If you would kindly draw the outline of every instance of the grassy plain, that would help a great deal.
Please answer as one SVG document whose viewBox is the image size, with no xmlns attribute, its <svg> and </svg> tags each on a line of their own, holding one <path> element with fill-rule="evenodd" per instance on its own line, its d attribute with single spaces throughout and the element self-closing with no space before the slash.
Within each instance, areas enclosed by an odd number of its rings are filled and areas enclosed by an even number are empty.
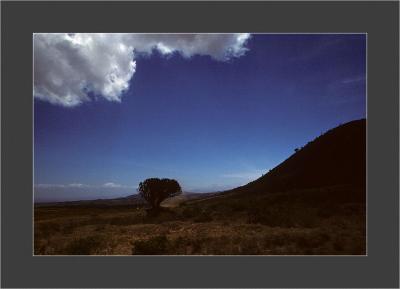
<svg viewBox="0 0 400 289">
<path fill-rule="evenodd" d="M 182 198 L 166 201 L 160 213 L 155 216 L 149 216 L 143 205 L 87 204 L 39 206 L 35 207 L 34 232 L 34 255 L 366 255 L 366 224 L 365 189 L 349 186 L 337 186 L 276 193 L 254 193 L 248 194 L 238 193 L 222 194 L 209 197 L 186 200 Z"/>
</svg>

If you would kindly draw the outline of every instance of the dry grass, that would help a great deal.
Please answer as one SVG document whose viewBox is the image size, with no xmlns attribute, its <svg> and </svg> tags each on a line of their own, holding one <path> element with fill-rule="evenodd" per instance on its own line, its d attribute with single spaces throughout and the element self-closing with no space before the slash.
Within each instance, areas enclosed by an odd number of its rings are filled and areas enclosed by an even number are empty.
<svg viewBox="0 0 400 289">
<path fill-rule="evenodd" d="M 148 217 L 144 208 L 124 206 L 96 207 L 41 207 L 35 209 L 35 254 L 78 255 L 128 255 L 135 254 L 146 255 L 151 254 L 164 255 L 307 255 L 365 255 L 365 207 L 364 200 L 352 197 L 357 194 L 346 189 L 331 188 L 327 190 L 310 190 L 301 192 L 269 195 L 261 194 L 250 197 L 241 195 L 212 199 L 201 202 L 186 202 L 177 207 L 163 209 L 158 216 Z"/>
</svg>

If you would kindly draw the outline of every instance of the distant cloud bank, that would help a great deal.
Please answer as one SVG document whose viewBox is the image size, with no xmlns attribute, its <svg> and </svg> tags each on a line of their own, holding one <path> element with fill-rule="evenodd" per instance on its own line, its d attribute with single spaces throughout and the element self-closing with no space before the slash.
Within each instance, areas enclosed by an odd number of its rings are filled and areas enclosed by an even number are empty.
<svg viewBox="0 0 400 289">
<path fill-rule="evenodd" d="M 141 54 L 151 55 L 155 49 L 164 55 L 178 53 L 187 59 L 195 55 L 207 55 L 218 61 L 226 61 L 232 58 L 239 57 L 245 54 L 247 50 L 245 45 L 250 36 L 246 33 L 234 34 L 97 34 L 81 34 L 39 33 L 34 35 L 34 97 L 60 106 L 72 107 L 91 100 L 91 95 L 111 101 L 120 102 L 123 92 L 129 88 L 129 83 L 137 68 L 135 59 Z"/>
<path fill-rule="evenodd" d="M 34 196 L 35 202 L 71 201 L 80 200 L 86 200 L 106 198 L 111 198 L 122 197 L 137 193 L 136 187 L 119 184 L 111 182 L 108 182 L 101 185 L 93 185 L 76 183 L 66 184 L 35 184 L 34 189 Z"/>
</svg>

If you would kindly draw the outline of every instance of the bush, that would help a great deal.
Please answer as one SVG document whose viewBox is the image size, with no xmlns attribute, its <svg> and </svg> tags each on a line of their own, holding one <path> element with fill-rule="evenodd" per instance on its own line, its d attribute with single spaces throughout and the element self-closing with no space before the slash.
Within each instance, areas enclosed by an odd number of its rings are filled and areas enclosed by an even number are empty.
<svg viewBox="0 0 400 289">
<path fill-rule="evenodd" d="M 289 211 L 288 213 L 287 210 L 288 209 L 275 207 L 267 209 L 257 208 L 250 212 L 248 212 L 248 218 L 247 222 L 251 224 L 261 224 L 272 227 L 291 227 L 295 225 L 295 221 Z"/>
<path fill-rule="evenodd" d="M 69 255 L 89 255 L 93 253 L 95 249 L 99 247 L 103 242 L 103 237 L 100 235 L 95 235 L 86 237 L 80 238 L 78 238 L 73 240 L 66 246 L 64 250 L 64 254 Z"/>
<path fill-rule="evenodd" d="M 200 214 L 193 219 L 193 221 L 198 223 L 209 222 L 213 221 L 213 219 L 209 212 L 203 210 Z"/>
<path fill-rule="evenodd" d="M 200 208 L 199 208 L 196 206 L 186 206 L 182 209 L 181 213 L 181 217 L 184 219 L 188 219 L 193 218 L 199 215 L 201 212 Z"/>
<path fill-rule="evenodd" d="M 229 204 L 230 208 L 233 212 L 238 212 L 245 211 L 247 208 L 246 204 L 242 201 L 240 200 L 236 201 L 233 201 Z"/>
<path fill-rule="evenodd" d="M 47 238 L 54 234 L 59 232 L 62 230 L 62 226 L 58 223 L 54 222 L 45 222 L 41 223 L 35 224 L 35 234 L 39 236 L 44 236 L 42 237 Z"/>
<path fill-rule="evenodd" d="M 162 208 L 162 207 L 157 211 L 155 211 L 151 210 L 155 213 L 147 213 L 147 215 L 143 218 L 142 219 L 141 223 L 146 224 L 160 224 L 166 222 L 174 221 L 182 218 L 181 217 L 177 212 L 168 208 Z"/>
<path fill-rule="evenodd" d="M 125 226 L 135 224 L 141 223 L 143 221 L 143 217 L 139 215 L 130 215 L 126 216 L 119 216 L 110 218 L 108 222 L 111 225 L 121 226 Z"/>
<path fill-rule="evenodd" d="M 272 227 L 299 227 L 312 228 L 317 226 L 319 218 L 317 217 L 315 208 L 299 206 L 297 205 L 280 205 L 277 204 L 269 206 L 262 207 L 264 206 L 257 207 L 252 210 L 247 212 L 247 223 L 254 224 L 260 224 Z"/>
<path fill-rule="evenodd" d="M 132 250 L 132 254 L 135 255 L 147 255 L 162 254 L 166 252 L 168 241 L 167 237 L 165 235 L 161 235 L 145 240 L 138 240 L 134 242 L 134 246 Z"/>
</svg>

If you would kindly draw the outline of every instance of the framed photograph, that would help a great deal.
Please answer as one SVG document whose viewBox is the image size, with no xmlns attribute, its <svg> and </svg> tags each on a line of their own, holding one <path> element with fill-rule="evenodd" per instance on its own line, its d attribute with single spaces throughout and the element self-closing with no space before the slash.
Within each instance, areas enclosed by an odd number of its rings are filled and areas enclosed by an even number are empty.
<svg viewBox="0 0 400 289">
<path fill-rule="evenodd" d="M 236 33 L 159 34 L 117 33 L 38 33 L 33 35 L 34 81 L 34 255 L 366 255 L 366 194 L 366 67 L 367 34 L 268 34 Z"/>
<path fill-rule="evenodd" d="M 398 204 L 398 122 L 398 63 L 398 2 L 92 2 L 2 2 L 2 259 L 2 287 L 98 288 L 137 287 L 379 287 L 398 287 Z M 28 272 L 26 278 L 20 278 L 20 271 Z"/>
</svg>

